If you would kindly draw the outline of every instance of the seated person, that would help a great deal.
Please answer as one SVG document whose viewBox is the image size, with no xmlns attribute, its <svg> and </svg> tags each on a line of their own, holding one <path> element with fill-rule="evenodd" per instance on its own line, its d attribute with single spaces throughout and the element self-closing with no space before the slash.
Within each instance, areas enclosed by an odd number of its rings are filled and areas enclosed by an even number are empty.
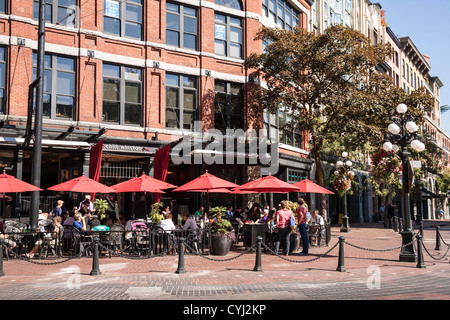
<svg viewBox="0 0 450 320">
<path fill-rule="evenodd" d="M 74 215 L 75 222 L 74 220 L 73 226 L 77 229 L 82 233 L 87 230 L 86 227 L 85 221 L 83 218 L 81 213 L 79 212 Z"/>
<path fill-rule="evenodd" d="M 186 212 L 181 214 L 183 215 L 182 216 L 184 223 L 182 226 L 182 229 L 185 230 L 196 230 L 198 227 L 196 221 L 191 217 L 190 213 Z"/>
<path fill-rule="evenodd" d="M 100 220 L 97 215 L 92 215 L 88 217 L 90 218 L 89 219 L 87 225 L 89 226 L 91 230 L 96 227 L 102 225 L 102 222 L 101 224 Z"/>
<path fill-rule="evenodd" d="M 160 223 L 160 226 L 163 230 L 167 231 L 171 231 L 176 229 L 176 227 L 173 222 L 172 217 L 172 216 L 169 212 L 165 217 Z"/>
<path fill-rule="evenodd" d="M 115 212 L 113 211 L 107 211 L 104 218 L 100 220 L 102 225 L 111 226 L 113 223 L 113 217 L 115 217 Z"/>
<path fill-rule="evenodd" d="M 47 226 L 45 227 L 45 231 L 48 232 L 45 236 L 44 239 L 40 239 L 36 241 L 35 245 L 30 252 L 26 254 L 27 259 L 28 258 L 32 258 L 35 254 L 40 248 L 43 244 L 45 240 L 50 241 L 50 245 L 55 246 L 56 244 L 58 231 L 63 230 L 62 224 L 61 226 L 62 220 L 61 216 L 57 216 L 53 218 L 53 222 Z"/>
<path fill-rule="evenodd" d="M 200 216 L 198 217 L 202 218 L 205 211 L 203 206 L 199 206 L 201 207 L 195 212 L 195 215 Z"/>
<path fill-rule="evenodd" d="M 11 250 L 17 246 L 17 243 L 9 238 L 9 234 L 6 234 L 0 233 L 0 239 L 3 239 L 4 242 L 9 248 Z"/>
<path fill-rule="evenodd" d="M 168 206 L 164 206 L 164 210 L 162 212 L 163 216 L 166 217 L 168 213 L 169 215 L 170 213 L 170 207 L 167 205 Z"/>
<path fill-rule="evenodd" d="M 74 217 L 77 212 L 78 212 L 78 208 L 76 207 L 74 207 L 73 210 L 69 211 L 68 217 L 64 220 L 63 225 L 64 226 L 72 226 L 75 220 Z"/>
<path fill-rule="evenodd" d="M 244 220 L 245 216 L 242 210 L 242 207 L 237 207 L 233 215 L 234 219 L 237 219 Z"/>
</svg>

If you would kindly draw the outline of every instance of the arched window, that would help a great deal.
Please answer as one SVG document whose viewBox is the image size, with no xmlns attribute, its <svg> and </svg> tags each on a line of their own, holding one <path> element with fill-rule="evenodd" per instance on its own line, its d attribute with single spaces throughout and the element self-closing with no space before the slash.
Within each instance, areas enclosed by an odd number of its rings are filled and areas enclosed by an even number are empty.
<svg viewBox="0 0 450 320">
<path fill-rule="evenodd" d="M 242 10 L 242 5 L 240 1 L 238 0 L 215 0 L 215 4 L 220 5 L 231 8 L 239 10 Z"/>
</svg>

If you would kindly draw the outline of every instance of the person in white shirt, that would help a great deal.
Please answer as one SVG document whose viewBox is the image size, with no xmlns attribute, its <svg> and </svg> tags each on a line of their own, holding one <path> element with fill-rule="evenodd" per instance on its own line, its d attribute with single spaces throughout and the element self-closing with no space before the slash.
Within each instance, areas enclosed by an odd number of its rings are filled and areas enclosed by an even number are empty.
<svg viewBox="0 0 450 320">
<path fill-rule="evenodd" d="M 165 217 L 160 223 L 160 227 L 164 230 L 169 232 L 176 229 L 176 227 L 173 222 L 172 217 L 173 216 L 169 213 L 166 213 Z"/>
<path fill-rule="evenodd" d="M 317 210 L 314 210 L 313 215 L 311 218 L 311 223 L 316 223 L 323 227 L 325 224 L 323 217 L 320 215 L 319 214 L 319 210 L 315 209 Z"/>
</svg>

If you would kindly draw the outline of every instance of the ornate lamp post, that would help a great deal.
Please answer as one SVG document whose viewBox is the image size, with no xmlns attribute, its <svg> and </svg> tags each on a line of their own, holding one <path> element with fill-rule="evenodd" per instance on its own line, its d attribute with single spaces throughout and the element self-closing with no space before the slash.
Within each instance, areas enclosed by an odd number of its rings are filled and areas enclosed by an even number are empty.
<svg viewBox="0 0 450 320">
<path fill-rule="evenodd" d="M 414 118 L 410 115 L 406 115 L 407 107 L 405 104 L 399 104 L 396 110 L 399 115 L 391 118 L 392 122 L 388 127 L 389 133 L 386 134 L 386 141 L 383 146 L 383 149 L 388 152 L 391 151 L 398 152 L 402 162 L 402 202 L 405 225 L 402 234 L 402 247 L 400 255 L 400 261 L 413 262 L 417 262 L 417 255 L 413 244 L 414 234 L 410 210 L 410 197 L 409 170 L 409 160 L 410 154 L 407 148 L 409 144 L 414 149 L 419 152 L 425 150 L 425 145 L 419 140 L 420 136 L 417 132 L 418 128 L 414 121 Z"/>
<path fill-rule="evenodd" d="M 335 175 L 337 176 L 341 175 L 347 178 L 348 177 L 350 181 L 350 184 L 354 176 L 354 172 L 352 170 L 351 172 L 352 163 L 351 161 L 347 159 L 348 155 L 348 153 L 344 151 L 342 154 L 343 161 L 339 159 L 336 163 L 338 170 L 335 171 Z M 344 214 L 342 218 L 342 224 L 340 230 L 342 232 L 350 232 L 349 219 L 347 212 L 347 190 L 349 189 L 346 189 L 343 196 L 343 200 Z"/>
</svg>

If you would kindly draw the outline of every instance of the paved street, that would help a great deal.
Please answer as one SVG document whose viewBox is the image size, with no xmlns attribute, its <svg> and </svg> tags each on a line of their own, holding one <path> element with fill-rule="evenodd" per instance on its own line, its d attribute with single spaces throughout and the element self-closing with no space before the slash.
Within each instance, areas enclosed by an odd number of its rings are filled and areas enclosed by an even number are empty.
<svg viewBox="0 0 450 320">
<path fill-rule="evenodd" d="M 277 300 L 376 300 L 410 300 L 450 300 L 450 254 L 440 259 L 449 250 L 445 243 L 450 244 L 450 221 L 425 222 L 424 235 L 424 246 L 433 257 L 424 251 L 425 268 L 417 268 L 415 263 L 399 262 L 400 249 L 388 250 L 401 246 L 401 236 L 392 230 L 383 228 L 382 224 L 352 225 L 350 233 L 342 234 L 337 227 L 332 227 L 332 238 L 328 247 L 312 247 L 309 256 L 300 256 L 297 251 L 292 255 L 279 257 L 262 252 L 262 272 L 253 271 L 255 264 L 255 253 L 246 253 L 240 256 L 244 249 L 236 246 L 226 257 L 208 256 L 210 258 L 230 261 L 214 261 L 194 255 L 185 256 L 185 274 L 177 274 L 178 256 L 170 256 L 139 260 L 135 259 L 101 257 L 100 262 L 101 275 L 91 277 L 92 258 L 75 259 L 59 264 L 39 265 L 16 259 L 4 261 L 5 276 L 0 278 L 0 300 L 17 299 L 33 300 L 38 299 L 79 300 L 204 300 L 248 300 L 252 301 Z M 338 264 L 338 245 L 325 256 L 319 257 L 338 243 L 338 236 L 345 236 L 345 272 L 335 271 Z M 441 233 L 444 240 L 441 251 L 435 250 L 435 224 L 441 225 Z M 40 260 L 45 264 L 52 260 Z M 372 249 L 387 251 L 365 250 Z"/>
</svg>

